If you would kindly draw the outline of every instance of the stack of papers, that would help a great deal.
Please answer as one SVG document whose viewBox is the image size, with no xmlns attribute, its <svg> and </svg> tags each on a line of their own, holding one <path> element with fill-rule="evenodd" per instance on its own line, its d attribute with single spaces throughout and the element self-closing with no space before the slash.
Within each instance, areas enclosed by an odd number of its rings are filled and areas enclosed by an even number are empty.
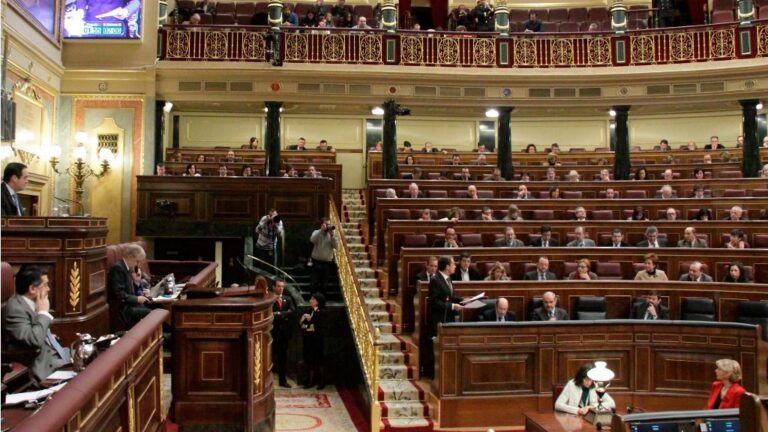
<svg viewBox="0 0 768 432">
<path fill-rule="evenodd" d="M 35 401 L 46 398 L 61 389 L 67 383 L 65 382 L 53 387 L 41 390 L 6 395 L 6 399 L 5 401 L 6 405 L 15 405 Z"/>
<path fill-rule="evenodd" d="M 479 300 L 485 297 L 485 291 L 475 296 L 465 300 L 461 303 L 464 308 L 471 309 L 478 309 L 482 308 L 486 306 L 486 304 Z"/>
</svg>

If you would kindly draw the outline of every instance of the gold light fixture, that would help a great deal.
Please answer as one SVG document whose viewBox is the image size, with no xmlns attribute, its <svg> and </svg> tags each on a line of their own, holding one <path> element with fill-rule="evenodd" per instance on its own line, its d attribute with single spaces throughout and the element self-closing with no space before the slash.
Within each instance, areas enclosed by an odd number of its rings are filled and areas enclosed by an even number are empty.
<svg viewBox="0 0 768 432">
<path fill-rule="evenodd" d="M 73 161 L 70 166 L 63 170 L 58 170 L 59 159 L 61 155 L 61 148 L 55 147 L 51 148 L 50 163 L 53 171 L 59 174 L 68 174 L 75 182 L 75 187 L 76 201 L 81 204 L 84 191 L 84 183 L 89 177 L 102 178 L 110 171 L 110 164 L 114 162 L 114 154 L 109 149 L 103 148 L 98 153 L 99 164 L 100 168 L 98 171 L 93 169 L 86 160 L 87 154 L 86 143 L 88 139 L 87 133 L 80 131 L 75 134 L 75 140 L 77 145 L 72 151 L 72 157 Z"/>
</svg>

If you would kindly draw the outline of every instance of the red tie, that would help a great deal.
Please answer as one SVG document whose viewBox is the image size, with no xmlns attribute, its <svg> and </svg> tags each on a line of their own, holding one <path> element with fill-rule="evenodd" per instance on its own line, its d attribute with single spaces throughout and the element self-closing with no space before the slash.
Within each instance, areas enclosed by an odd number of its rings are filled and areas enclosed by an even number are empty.
<svg viewBox="0 0 768 432">
<path fill-rule="evenodd" d="M 278 297 L 277 301 L 279 309 L 280 310 L 282 310 L 282 297 Z"/>
</svg>

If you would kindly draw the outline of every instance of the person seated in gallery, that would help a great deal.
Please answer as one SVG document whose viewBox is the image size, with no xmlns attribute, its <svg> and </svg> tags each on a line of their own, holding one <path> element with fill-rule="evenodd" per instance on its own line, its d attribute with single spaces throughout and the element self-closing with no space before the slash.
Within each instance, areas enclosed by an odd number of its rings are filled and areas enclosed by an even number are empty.
<svg viewBox="0 0 768 432">
<path fill-rule="evenodd" d="M 288 146 L 287 150 L 292 150 L 303 151 L 307 150 L 306 147 L 306 139 L 303 137 L 298 138 L 298 139 L 296 144 Z"/>
<path fill-rule="evenodd" d="M 228 175 L 228 169 L 226 165 L 220 165 L 217 170 L 219 178 L 220 177 L 227 177 Z"/>
<path fill-rule="evenodd" d="M 463 244 L 458 240 L 455 228 L 451 226 L 446 227 L 444 234 L 444 239 L 436 239 L 433 243 L 432 247 L 445 248 L 456 248 L 463 247 Z"/>
<path fill-rule="evenodd" d="M 417 220 L 424 221 L 431 221 L 432 219 L 431 214 L 431 210 L 429 209 L 426 209 L 422 210 L 420 218 Z"/>
<path fill-rule="evenodd" d="M 38 382 L 42 381 L 57 369 L 71 362 L 68 350 L 62 347 L 55 335 L 51 332 L 50 327 L 53 320 L 50 310 L 48 275 L 38 267 L 31 266 L 21 268 L 15 278 L 15 288 L 16 294 L 9 299 L 2 311 L 2 327 L 3 337 L 5 344 L 4 349 L 36 350 L 37 354 L 31 366 L 31 370 L 34 377 Z"/>
<path fill-rule="evenodd" d="M 316 148 L 317 151 L 328 152 L 334 153 L 337 151 L 333 147 L 328 144 L 327 140 L 323 139 L 319 142 L 319 144 Z"/>
<path fill-rule="evenodd" d="M 495 219 L 493 215 L 493 210 L 492 208 L 488 206 L 484 206 L 481 214 L 477 219 L 477 220 L 486 221 L 494 221 Z"/>
<path fill-rule="evenodd" d="M 744 267 L 741 262 L 731 262 L 728 268 L 728 274 L 726 274 L 722 281 L 726 283 L 747 283 L 751 282 L 747 275 Z"/>
<path fill-rule="evenodd" d="M 156 164 L 156 176 L 166 176 L 167 174 L 166 167 L 163 162 Z"/>
<path fill-rule="evenodd" d="M 516 238 L 516 235 L 513 227 L 506 227 L 503 238 L 495 240 L 493 244 L 494 247 L 524 247 L 525 245 L 522 241 Z"/>
<path fill-rule="evenodd" d="M 471 255 L 467 252 L 462 252 L 460 255 L 460 259 L 459 264 L 451 277 L 452 281 L 462 281 L 466 282 L 471 281 L 479 281 L 483 279 L 480 274 L 472 265 L 472 260 Z"/>
<path fill-rule="evenodd" d="M 654 253 L 649 253 L 644 256 L 644 269 L 638 272 L 633 280 L 650 281 L 667 281 L 668 277 L 664 271 L 658 268 L 658 256 Z"/>
<path fill-rule="evenodd" d="M 684 248 L 707 248 L 707 244 L 705 240 L 699 239 L 696 234 L 696 230 L 695 227 L 687 227 L 684 231 L 683 238 L 678 242 L 677 247 Z"/>
<path fill-rule="evenodd" d="M 443 221 L 455 223 L 459 221 L 464 219 L 464 211 L 459 207 L 452 207 L 449 211 L 448 215 L 445 217 L 438 220 Z M 437 247 L 443 247 L 441 246 L 434 246 Z"/>
<path fill-rule="evenodd" d="M 522 184 L 518 186 L 518 190 L 517 199 L 533 199 L 533 197 L 526 185 Z"/>
<path fill-rule="evenodd" d="M 702 263 L 698 261 L 693 261 L 689 266 L 688 272 L 680 276 L 679 280 L 686 282 L 713 282 L 713 278 L 702 271 Z"/>
<path fill-rule="evenodd" d="M 537 269 L 529 272 L 524 275 L 524 280 L 542 281 L 549 280 L 557 280 L 557 275 L 549 270 L 549 262 L 548 257 L 544 256 L 540 256 L 537 262 Z"/>
<path fill-rule="evenodd" d="M 232 150 L 228 150 L 226 157 L 221 160 L 220 162 L 225 163 L 229 163 L 229 164 L 237 162 L 242 161 L 242 158 L 238 158 L 235 156 L 235 152 Z"/>
<path fill-rule="evenodd" d="M 566 246 L 571 247 L 596 247 L 595 243 L 592 239 L 586 238 L 585 229 L 581 226 L 576 226 L 574 230 L 574 240 L 568 242 Z"/>
<path fill-rule="evenodd" d="M 423 192 L 419 190 L 419 187 L 417 183 L 412 182 L 411 184 L 410 182 L 408 189 L 408 193 L 403 196 L 403 198 L 409 198 L 413 199 L 420 198 L 424 198 L 424 194 Z"/>
<path fill-rule="evenodd" d="M 744 211 L 743 208 L 737 205 L 735 205 L 729 210 L 729 214 L 722 220 L 731 221 L 741 221 L 748 220 L 747 212 Z"/>
<path fill-rule="evenodd" d="M 555 410 L 581 416 L 585 415 L 598 407 L 598 398 L 594 382 L 587 375 L 590 370 L 594 368 L 594 363 L 586 363 L 578 369 L 573 379 L 569 380 L 558 397 L 555 403 Z M 607 392 L 602 396 L 602 405 L 609 409 L 615 409 L 616 405 L 615 402 Z"/>
<path fill-rule="evenodd" d="M 200 176 L 202 175 L 202 171 L 198 170 L 195 164 L 188 164 L 185 169 L 184 173 L 181 175 L 186 176 Z"/>
<path fill-rule="evenodd" d="M 714 220 L 712 210 L 709 208 L 700 208 L 697 213 L 696 213 L 692 219 L 693 220 L 703 221 Z"/>
<path fill-rule="evenodd" d="M 587 221 L 587 213 L 584 207 L 580 206 L 575 208 L 574 213 L 573 219 L 577 221 Z"/>
<path fill-rule="evenodd" d="M 719 141 L 719 137 L 714 135 L 710 137 L 710 143 L 704 146 L 704 150 L 706 150 L 725 149 L 725 146 L 721 143 Z"/>
<path fill-rule="evenodd" d="M 487 180 L 492 181 L 505 181 L 506 179 L 501 175 L 501 171 L 499 167 L 494 167 L 491 174 Z"/>
<path fill-rule="evenodd" d="M 516 317 L 514 313 L 509 310 L 508 300 L 500 296 L 496 301 L 493 308 L 488 308 L 479 314 L 479 321 L 486 322 L 512 322 L 516 321 Z"/>
<path fill-rule="evenodd" d="M 569 320 L 569 315 L 564 309 L 557 307 L 557 295 L 549 290 L 542 295 L 542 306 L 535 309 L 532 314 L 531 317 L 533 321 L 558 321 Z"/>
<path fill-rule="evenodd" d="M 433 147 L 432 143 L 428 141 L 426 141 L 422 150 L 422 152 L 429 153 L 438 153 L 441 151 L 437 148 Z"/>
<path fill-rule="evenodd" d="M 659 233 L 656 226 L 651 225 L 646 228 L 645 233 L 645 239 L 637 243 L 635 247 L 652 248 L 668 247 L 668 239 L 659 237 Z"/>
<path fill-rule="evenodd" d="M 730 231 L 729 240 L 725 245 L 726 248 L 731 249 L 744 249 L 749 247 L 745 240 L 745 233 L 740 229 L 736 228 Z"/>
<path fill-rule="evenodd" d="M 513 204 L 509 204 L 507 211 L 507 215 L 501 220 L 510 221 L 522 221 L 523 217 L 520 215 L 520 211 L 517 205 Z"/>
<path fill-rule="evenodd" d="M 287 177 L 298 178 L 299 176 L 298 172 L 296 168 L 292 166 L 289 166 L 284 175 L 284 177 Z"/>
<path fill-rule="evenodd" d="M 543 224 L 540 229 L 540 237 L 531 239 L 531 246 L 536 247 L 555 247 L 559 246 L 558 240 L 552 237 L 552 227 L 548 224 Z"/>
<path fill-rule="evenodd" d="M 465 196 L 469 199 L 479 199 L 477 188 L 475 185 L 469 185 L 467 188 L 467 196 Z"/>
<path fill-rule="evenodd" d="M 531 143 L 526 146 L 525 153 L 530 154 L 537 153 L 537 148 L 535 144 Z"/>
<path fill-rule="evenodd" d="M 424 270 L 417 274 L 415 278 L 418 283 L 420 281 L 429 282 L 433 276 L 434 277 L 437 272 L 438 264 L 438 257 L 434 256 L 430 256 L 428 259 Z"/>
<path fill-rule="evenodd" d="M 598 276 L 594 272 L 590 271 L 591 265 L 590 260 L 586 258 L 582 258 L 577 261 L 577 270 L 570 273 L 566 279 L 569 280 L 597 280 Z"/>
<path fill-rule="evenodd" d="M 241 169 L 241 176 L 244 177 L 249 177 L 253 176 L 253 172 L 251 167 L 247 165 L 243 165 Z"/>
<path fill-rule="evenodd" d="M 495 262 L 489 273 L 484 279 L 484 281 L 508 281 L 511 279 L 507 275 L 504 267 L 501 262 Z"/>
<path fill-rule="evenodd" d="M 251 149 L 255 150 L 259 148 L 259 141 L 257 137 L 252 137 L 249 139 L 249 143 L 246 147 L 247 149 Z"/>
<path fill-rule="evenodd" d="M 711 390 L 705 409 L 716 409 L 739 408 L 741 396 L 745 393 L 745 389 L 740 385 L 742 374 L 740 365 L 737 361 L 730 359 L 721 359 L 716 361 L 716 371 L 715 369 L 716 380 L 712 383 Z"/>
<path fill-rule="evenodd" d="M 669 318 L 668 308 L 661 304 L 661 299 L 658 293 L 654 289 L 645 296 L 645 302 L 640 303 L 631 310 L 630 319 L 647 320 L 665 320 Z"/>
</svg>

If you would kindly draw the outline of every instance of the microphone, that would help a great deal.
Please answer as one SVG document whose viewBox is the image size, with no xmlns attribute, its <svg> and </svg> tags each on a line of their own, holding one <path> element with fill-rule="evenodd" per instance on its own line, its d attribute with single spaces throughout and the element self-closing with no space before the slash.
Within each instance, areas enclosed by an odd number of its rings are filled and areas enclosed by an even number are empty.
<svg viewBox="0 0 768 432">
<path fill-rule="evenodd" d="M 76 204 L 80 209 L 80 214 L 77 216 L 84 216 L 84 208 L 81 202 L 73 200 L 67 198 L 63 198 L 55 196 L 53 196 L 54 199 L 60 202 L 62 202 L 68 204 Z"/>
</svg>

